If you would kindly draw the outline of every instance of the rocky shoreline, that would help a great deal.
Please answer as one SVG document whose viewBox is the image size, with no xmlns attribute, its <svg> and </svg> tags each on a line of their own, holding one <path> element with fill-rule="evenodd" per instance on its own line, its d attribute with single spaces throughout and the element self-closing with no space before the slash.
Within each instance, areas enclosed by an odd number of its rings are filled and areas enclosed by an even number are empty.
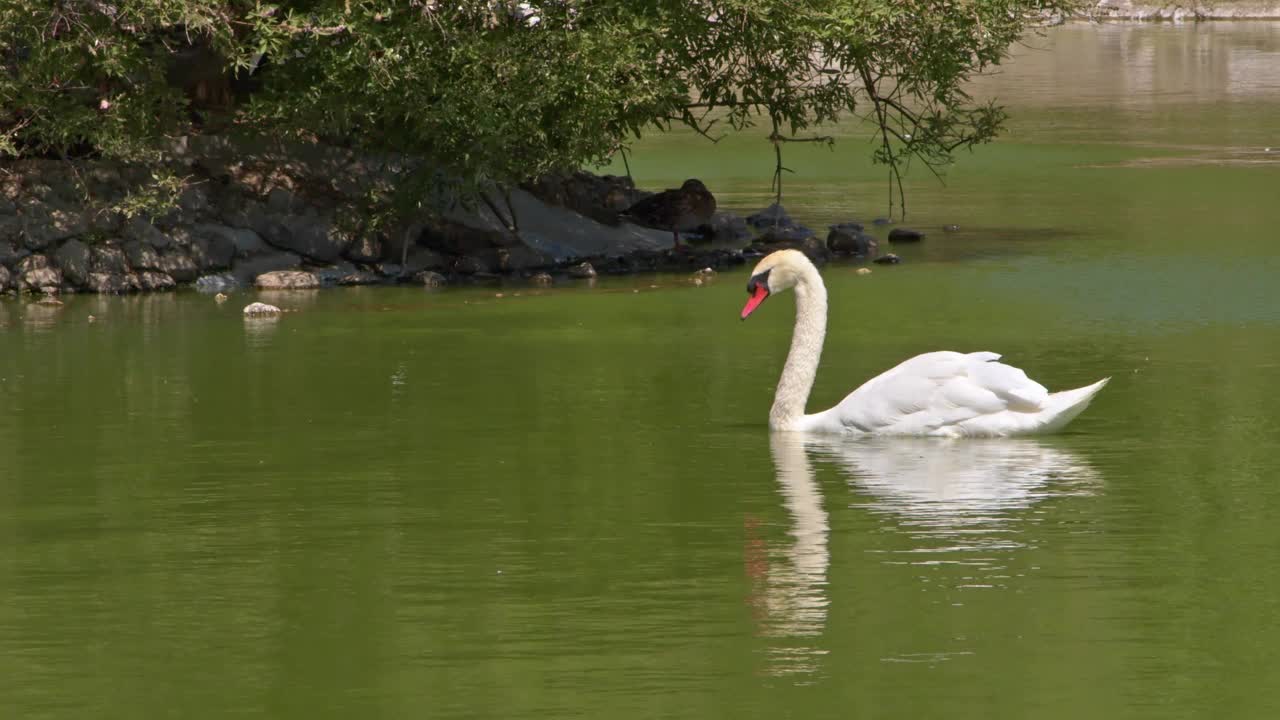
<svg viewBox="0 0 1280 720">
<path fill-rule="evenodd" d="M 313 145 L 247 147 L 212 136 L 185 139 L 174 147 L 185 178 L 173 208 L 158 217 L 130 216 L 121 209 L 146 181 L 147 169 L 92 161 L 25 160 L 6 164 L 0 177 L 0 291 L 49 294 L 155 292 L 190 286 L 209 294 L 237 288 L 290 289 L 409 283 L 431 286 L 515 282 L 540 285 L 595 276 L 728 268 L 775 248 L 796 246 L 821 263 L 834 254 L 874 259 L 879 243 L 854 222 L 831 227 L 823 240 L 774 205 L 746 218 L 722 211 L 690 238 L 701 244 L 673 251 L 671 233 L 622 222 L 618 213 L 649 193 L 636 189 L 628 178 L 584 173 L 545 178 L 512 191 L 509 197 L 400 221 L 394 226 L 376 226 L 368 216 L 343 211 L 371 192 L 388 189 L 409 160 L 398 157 L 369 158 L 343 149 Z"/>
<path fill-rule="evenodd" d="M 1086 4 L 1076 19 L 1095 20 L 1150 21 L 1254 20 L 1269 20 L 1280 19 L 1280 0 L 1189 0 L 1182 2 L 1144 2 L 1140 0 L 1103 0 Z"/>
</svg>

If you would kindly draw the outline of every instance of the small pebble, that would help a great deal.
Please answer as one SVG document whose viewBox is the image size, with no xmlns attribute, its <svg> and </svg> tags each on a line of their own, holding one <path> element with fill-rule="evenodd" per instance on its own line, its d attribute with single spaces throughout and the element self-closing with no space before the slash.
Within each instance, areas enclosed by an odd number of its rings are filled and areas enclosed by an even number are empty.
<svg viewBox="0 0 1280 720">
<path fill-rule="evenodd" d="M 858 275 L 868 275 L 872 272 L 870 268 L 860 267 L 854 272 Z"/>
<path fill-rule="evenodd" d="M 219 292 L 214 297 L 215 301 L 220 305 L 228 300 L 228 296 L 226 294 Z"/>
</svg>

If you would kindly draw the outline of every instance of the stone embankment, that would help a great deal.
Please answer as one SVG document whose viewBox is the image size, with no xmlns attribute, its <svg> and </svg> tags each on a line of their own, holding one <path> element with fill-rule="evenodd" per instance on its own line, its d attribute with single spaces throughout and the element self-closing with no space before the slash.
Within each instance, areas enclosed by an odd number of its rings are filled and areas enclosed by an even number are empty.
<svg viewBox="0 0 1280 720">
<path fill-rule="evenodd" d="M 360 156 L 347 150 L 313 145 L 249 149 L 212 136 L 184 140 L 176 149 L 185 177 L 173 207 L 158 217 L 125 214 L 132 195 L 147 184 L 147 169 L 90 161 L 76 163 L 35 159 L 7 163 L 0 178 L 0 292 L 62 293 L 160 291 L 189 285 L 208 293 L 253 286 L 266 290 L 412 282 L 429 286 L 512 280 L 546 285 L 562 278 L 731 266 L 775 247 L 800 247 L 821 261 L 830 253 L 870 257 L 878 245 L 856 222 L 833 227 L 825 243 L 775 205 L 749 218 L 719 212 L 692 237 L 704 243 L 692 250 L 672 251 L 672 234 L 620 221 L 619 212 L 649 193 L 636 189 L 628 178 L 579 173 L 542 179 L 501 198 L 459 206 L 443 215 L 422 215 L 389 227 L 372 222 L 372 214 L 351 211 L 372 194 L 388 194 L 404 169 L 404 158 Z"/>
</svg>

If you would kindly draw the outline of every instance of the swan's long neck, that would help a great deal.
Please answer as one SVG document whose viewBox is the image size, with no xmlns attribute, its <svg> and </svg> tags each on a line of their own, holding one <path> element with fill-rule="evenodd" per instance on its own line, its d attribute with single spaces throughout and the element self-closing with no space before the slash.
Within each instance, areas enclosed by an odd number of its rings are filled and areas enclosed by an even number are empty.
<svg viewBox="0 0 1280 720">
<path fill-rule="evenodd" d="M 770 412 L 770 427 L 777 430 L 787 430 L 804 415 L 805 406 L 816 376 L 824 341 L 827 315 L 827 295 L 825 286 L 816 268 L 809 264 L 800 274 L 800 278 L 794 289 L 796 297 L 796 320 L 790 349 L 776 389 L 774 402 Z"/>
</svg>

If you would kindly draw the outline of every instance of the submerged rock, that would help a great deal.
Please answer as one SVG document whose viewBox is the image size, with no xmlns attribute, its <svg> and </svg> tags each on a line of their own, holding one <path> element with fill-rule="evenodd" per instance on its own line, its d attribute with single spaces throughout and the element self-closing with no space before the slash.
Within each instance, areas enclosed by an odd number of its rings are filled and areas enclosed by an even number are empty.
<svg viewBox="0 0 1280 720">
<path fill-rule="evenodd" d="M 960 226 L 956 224 L 947 224 L 942 227 L 944 232 L 956 232 L 960 230 Z"/>
<path fill-rule="evenodd" d="M 597 277 L 597 273 L 594 267 L 588 262 L 582 262 L 567 269 L 570 277 L 578 279 L 587 279 Z"/>
<path fill-rule="evenodd" d="M 233 275 L 226 273 L 221 274 L 205 275 L 197 278 L 195 285 L 196 291 L 204 293 L 219 293 L 223 291 L 236 288 L 239 284 Z"/>
<path fill-rule="evenodd" d="M 888 235 L 888 242 L 893 243 L 920 242 L 924 237 L 924 233 L 916 230 L 904 228 L 893 228 Z"/>
<path fill-rule="evenodd" d="M 259 302 L 255 302 L 246 306 L 243 310 L 244 316 L 258 316 L 279 314 L 282 312 L 280 308 L 266 303 Z"/>
<path fill-rule="evenodd" d="M 782 206 L 774 202 L 767 207 L 750 215 L 746 219 L 746 223 L 756 228 L 779 227 L 787 227 L 794 224 L 792 219 Z"/>
<path fill-rule="evenodd" d="M 843 226 L 832 226 L 826 240 L 826 247 L 834 254 L 863 257 L 873 255 L 878 248 L 878 242 L 872 237 L 858 230 Z"/>
<path fill-rule="evenodd" d="M 443 275 L 434 271 L 427 270 L 417 273 L 414 277 L 415 281 L 428 288 L 442 287 L 447 284 L 447 278 Z"/>
<path fill-rule="evenodd" d="M 702 226 L 696 231 L 703 239 L 713 242 L 735 242 L 749 239 L 752 235 L 751 231 L 746 220 L 736 214 L 724 212 L 718 212 L 713 215 L 708 223 Z"/>
<path fill-rule="evenodd" d="M 552 275 L 546 272 L 536 272 L 529 278 L 529 282 L 534 285 L 543 286 L 549 286 L 554 283 L 554 279 Z"/>
<path fill-rule="evenodd" d="M 785 226 L 771 227 L 765 230 L 754 242 L 761 243 L 802 242 L 815 237 L 814 231 L 802 225 L 789 224 Z"/>
<path fill-rule="evenodd" d="M 885 255 L 876 258 L 872 261 L 877 264 L 897 264 L 901 263 L 901 258 L 895 254 L 889 253 Z"/>
</svg>

